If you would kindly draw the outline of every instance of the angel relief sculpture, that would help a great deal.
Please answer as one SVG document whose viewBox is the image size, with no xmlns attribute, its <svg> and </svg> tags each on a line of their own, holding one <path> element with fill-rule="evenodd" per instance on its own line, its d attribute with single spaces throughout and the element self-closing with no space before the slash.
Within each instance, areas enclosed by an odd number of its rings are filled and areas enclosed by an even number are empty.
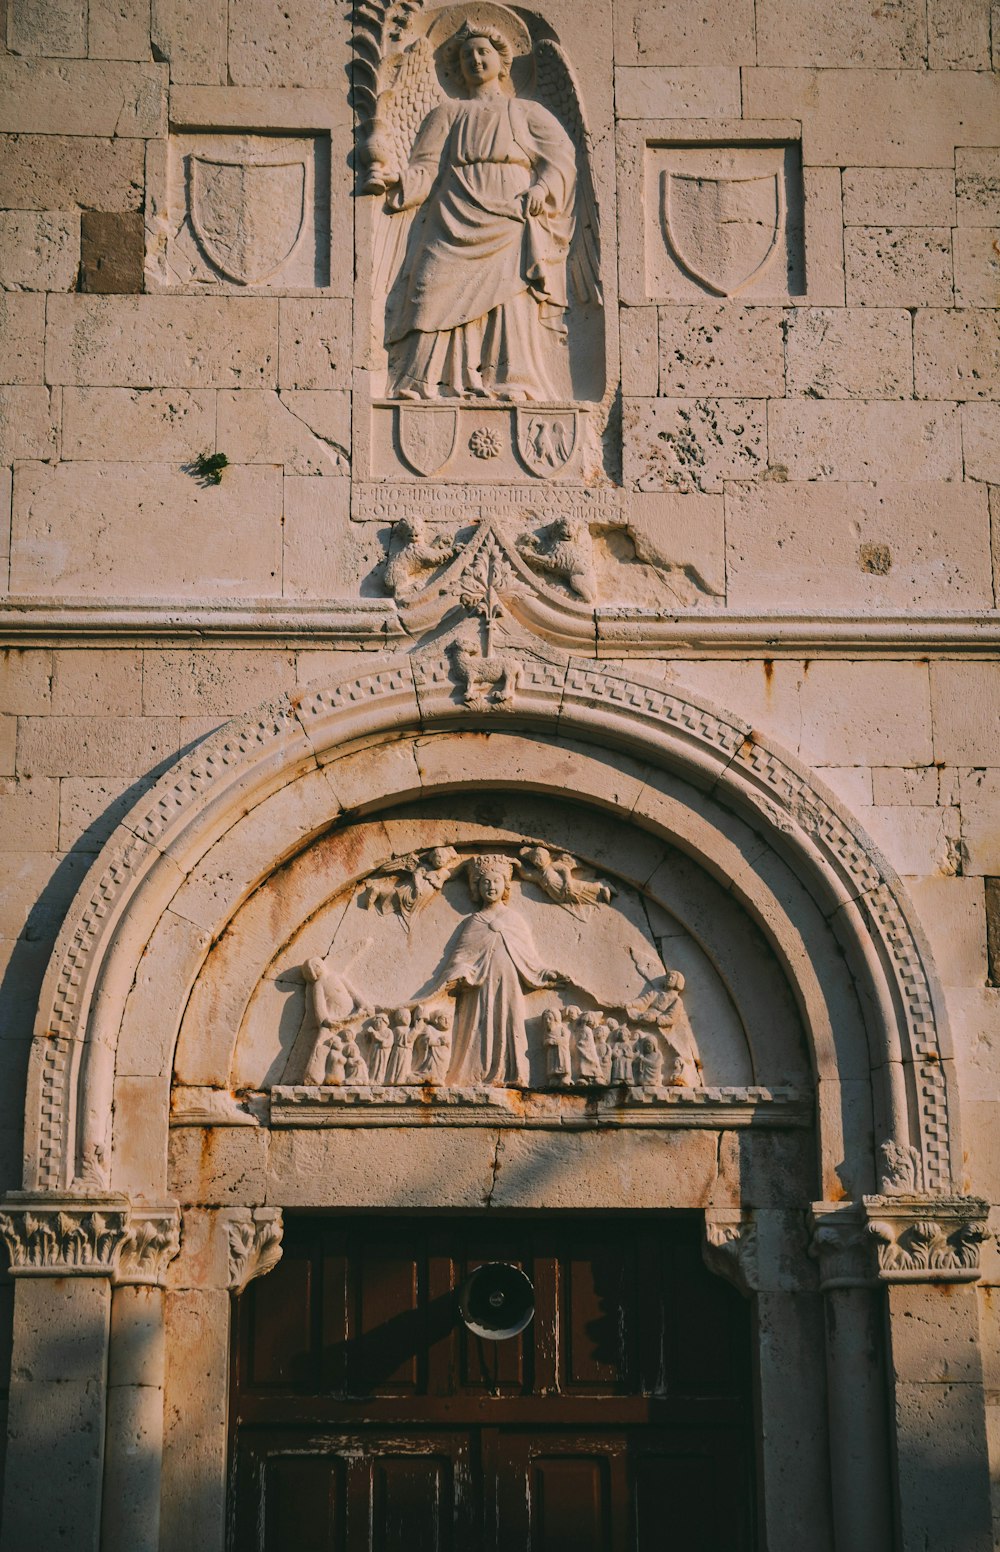
<svg viewBox="0 0 1000 1552">
<path fill-rule="evenodd" d="M 567 343 L 570 294 L 581 304 L 599 303 L 595 210 L 579 96 L 568 62 L 558 44 L 546 38 L 533 45 L 522 19 L 501 5 L 453 6 L 399 58 L 392 87 L 382 92 L 367 152 L 370 163 L 363 191 L 386 195 L 376 226 L 375 290 L 384 297 L 389 396 L 396 399 L 493 398 L 508 401 L 564 401 L 571 396 Z M 511 80 L 515 58 L 528 77 L 533 96 L 518 95 Z M 434 42 L 444 24 L 455 27 L 435 49 Z M 437 65 L 450 93 L 442 97 Z"/>
</svg>

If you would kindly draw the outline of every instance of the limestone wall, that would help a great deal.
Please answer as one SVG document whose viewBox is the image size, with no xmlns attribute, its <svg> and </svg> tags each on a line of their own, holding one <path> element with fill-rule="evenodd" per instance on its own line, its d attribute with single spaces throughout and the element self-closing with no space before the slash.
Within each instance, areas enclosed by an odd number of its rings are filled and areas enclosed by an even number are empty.
<svg viewBox="0 0 1000 1552">
<path fill-rule="evenodd" d="M 845 0 L 537 0 L 573 57 L 594 134 L 595 182 L 604 239 L 607 364 L 598 486 L 612 496 L 593 532 L 601 584 L 586 625 L 599 653 L 727 707 L 817 771 L 903 876 L 935 954 L 953 1028 L 964 1137 L 964 1190 L 989 1198 L 1000 1230 L 1000 642 L 1000 12 L 986 0 Z M 63 915 L 93 858 L 124 813 L 180 753 L 225 721 L 406 639 L 382 573 L 391 526 L 370 493 L 371 335 L 368 303 L 370 198 L 353 194 L 349 5 L 322 0 L 0 0 L 0 590 L 0 845 L 5 849 L 0 928 L 0 1188 L 20 1185 L 25 1071 L 41 979 Z M 756 176 L 774 160 L 786 210 L 777 259 L 721 297 L 678 261 L 659 201 L 672 176 L 709 176 L 721 146 L 733 176 Z M 303 165 L 302 219 L 290 257 L 241 281 L 212 263 L 186 223 L 185 157 L 231 162 L 248 155 Z M 987 1245 L 979 1301 L 987 1389 L 1000 1398 L 1000 1251 Z M 219 484 L 196 473 L 199 454 L 226 456 Z M 0 1335 L 9 1328 L 10 1284 L 0 1284 Z M 1000 1402 L 993 1436 L 1000 1468 Z"/>
</svg>

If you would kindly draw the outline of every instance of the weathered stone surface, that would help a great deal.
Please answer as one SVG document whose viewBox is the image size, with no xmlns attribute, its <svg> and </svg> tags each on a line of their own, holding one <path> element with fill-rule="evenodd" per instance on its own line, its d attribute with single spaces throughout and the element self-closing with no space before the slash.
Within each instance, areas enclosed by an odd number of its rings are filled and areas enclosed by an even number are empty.
<svg viewBox="0 0 1000 1552">
<path fill-rule="evenodd" d="M 231 1298 L 226 1289 L 170 1291 L 165 1301 L 165 1329 L 168 1354 L 164 1399 L 164 1461 L 161 1528 L 161 1546 L 165 1552 L 183 1552 L 190 1544 L 192 1522 L 210 1545 L 224 1540 L 227 1445 L 227 1392 Z"/>
<path fill-rule="evenodd" d="M 867 5 L 847 5 L 831 8 L 821 0 L 758 0 L 756 8 L 758 65 L 813 65 L 827 68 L 917 66 L 924 64 L 926 46 L 924 6 L 917 0 L 902 0 L 887 13 L 880 13 L 877 25 Z"/>
<path fill-rule="evenodd" d="M 784 393 L 783 311 L 769 308 L 745 308 L 731 303 L 716 307 L 659 309 L 660 393 L 677 398 L 704 395 L 779 398 Z"/>
<path fill-rule="evenodd" d="M 207 714 L 237 715 L 250 712 L 260 703 L 291 690 L 295 684 L 295 661 L 292 653 L 218 648 L 210 651 L 198 649 L 173 649 L 147 650 L 143 655 L 143 713 L 148 716 Z"/>
<path fill-rule="evenodd" d="M 615 9 L 615 58 L 622 64 L 705 66 L 736 65 L 755 62 L 756 48 L 753 5 L 750 0 L 735 0 L 734 4 L 724 4 L 719 0 L 681 0 L 680 4 L 659 0 L 620 0 Z"/>
<path fill-rule="evenodd" d="M 165 72 L 160 65 L 77 60 L 62 64 L 45 61 L 24 61 L 12 57 L 0 60 L 0 132 L 140 138 L 161 134 L 165 126 Z"/>
<path fill-rule="evenodd" d="M 770 465 L 783 468 L 790 479 L 866 481 L 892 478 L 894 472 L 905 469 L 909 481 L 960 479 L 961 473 L 960 425 L 956 406 L 944 403 L 929 404 L 791 400 L 770 405 L 768 420 Z"/>
<path fill-rule="evenodd" d="M 81 57 L 86 54 L 87 21 L 85 0 L 8 0 L 6 23 L 6 43 L 11 52 L 21 55 Z"/>
<path fill-rule="evenodd" d="M 109 462 L 124 461 L 139 447 L 150 460 L 185 464 L 200 452 L 215 450 L 216 394 L 208 390 L 65 387 L 62 391 L 62 458 Z"/>
<path fill-rule="evenodd" d="M 991 308 L 1000 305 L 1000 227 L 988 228 L 966 228 L 956 229 L 954 236 L 955 301 L 960 306 Z"/>
<path fill-rule="evenodd" d="M 280 304 L 279 344 L 280 362 L 278 385 L 281 389 L 327 390 L 345 388 L 349 385 L 352 359 L 351 304 L 343 300 L 311 300 L 283 299 Z"/>
<path fill-rule="evenodd" d="M 150 54 L 150 0 L 89 0 L 88 13 L 88 53 L 91 58 L 140 61 L 148 59 Z"/>
<path fill-rule="evenodd" d="M 1000 100 L 1000 84 L 984 72 L 955 71 L 932 74 L 916 70 L 824 69 L 745 69 L 743 112 L 750 117 L 802 118 L 803 125 L 803 153 L 806 164 L 845 167 L 953 167 L 956 146 L 980 146 L 996 142 L 994 126 Z"/>
<path fill-rule="evenodd" d="M 46 373 L 50 383 L 144 388 L 273 387 L 277 368 L 277 301 L 262 299 L 142 297 L 138 298 L 52 298 L 48 314 Z"/>
<path fill-rule="evenodd" d="M 218 395 L 217 441 L 232 463 L 270 463 L 282 465 L 288 475 L 345 475 L 349 473 L 350 425 L 350 399 L 346 393 L 323 390 L 291 390 L 281 392 L 226 391 Z"/>
<path fill-rule="evenodd" d="M 972 403 L 962 406 L 962 424 L 964 467 L 966 479 L 990 481 L 1000 485 L 1000 405 L 992 403 Z"/>
<path fill-rule="evenodd" d="M 899 306 L 940 306 L 949 304 L 953 296 L 951 230 L 912 226 L 899 228 L 853 227 L 845 230 L 845 265 L 848 304 L 884 307 Z"/>
<path fill-rule="evenodd" d="M 623 406 L 623 432 L 625 441 L 623 464 L 626 485 L 641 491 L 670 490 L 719 492 L 725 480 L 751 480 L 760 477 L 767 465 L 767 433 L 764 401 L 741 399 L 631 399 Z"/>
<path fill-rule="evenodd" d="M 988 978 L 988 986 L 995 988 L 1000 987 L 1000 878 L 988 877 L 984 879 L 986 915 L 986 939 Z"/>
<path fill-rule="evenodd" d="M 927 20 L 928 40 L 928 63 L 932 69 L 962 69 L 981 70 L 990 68 L 990 12 L 987 0 L 928 0 Z"/>
<path fill-rule="evenodd" d="M 11 591 L 26 594 L 152 597 L 189 597 L 277 594 L 280 588 L 281 472 L 266 468 L 228 470 L 219 487 L 200 485 L 197 479 L 168 465 L 116 464 L 27 464 L 18 465 L 15 483 Z"/>
<path fill-rule="evenodd" d="M 997 160 L 1000 155 L 1000 147 L 983 148 L 969 147 L 957 147 L 955 155 L 955 167 L 957 202 L 957 219 L 960 226 L 985 226 L 1000 223 L 1000 173 L 997 168 Z"/>
<path fill-rule="evenodd" d="M 139 650 L 79 649 L 65 648 L 53 652 L 51 666 L 51 710 L 56 717 L 83 715 L 105 716 L 136 715 L 142 708 L 143 680 L 143 655 Z"/>
<path fill-rule="evenodd" d="M 333 13 L 319 0 L 287 0 L 280 8 L 261 10 L 229 7 L 228 66 L 230 78 L 236 86 L 319 87 L 327 89 L 343 67 L 342 62 L 346 36 L 343 13 Z"/>
<path fill-rule="evenodd" d="M 963 665 L 941 661 L 930 666 L 934 714 L 935 759 L 959 766 L 985 766 L 995 763 L 997 728 L 1000 723 L 1000 663 L 971 663 Z"/>
<path fill-rule="evenodd" d="M 984 310 L 948 310 L 926 309 L 916 313 L 914 323 L 914 357 L 916 394 L 925 398 L 953 398 L 963 400 L 1000 398 L 1000 335 L 997 331 L 995 313 Z"/>
<path fill-rule="evenodd" d="M 81 220 L 80 291 L 93 294 L 138 294 L 143 290 L 143 272 L 145 247 L 143 218 L 139 212 L 104 212 L 84 211 Z"/>
<path fill-rule="evenodd" d="M 41 295 L 0 294 L 0 382 L 17 384 L 36 384 L 43 382 L 43 349 L 45 310 L 45 300 Z"/>
<path fill-rule="evenodd" d="M 76 205 L 104 210 L 139 209 L 143 200 L 144 146 L 139 140 L 65 134 L 0 134 L 0 208 L 65 210 Z"/>
<path fill-rule="evenodd" d="M 385 551 L 379 531 L 371 525 L 353 525 L 348 522 L 349 494 L 346 483 L 307 478 L 286 478 L 283 559 L 284 596 L 292 598 L 330 598 L 360 593 L 379 596 L 383 591 L 381 577 Z"/>
<path fill-rule="evenodd" d="M 905 763 L 926 764 L 932 759 L 931 707 L 927 668 L 919 663 L 842 663 L 826 661 L 812 664 L 803 679 L 801 698 L 802 715 L 801 752 L 804 759 L 820 763 L 847 762 L 883 764 L 891 757 Z"/>
<path fill-rule="evenodd" d="M 9 291 L 67 291 L 75 288 L 79 265 L 80 221 L 76 213 L 19 211 L 0 212 L 0 288 Z"/>
<path fill-rule="evenodd" d="M 739 71 L 735 68 L 659 68 L 646 66 L 641 68 L 621 67 L 615 72 L 615 106 L 618 119 L 677 118 L 738 118 L 740 114 L 740 90 Z"/>
<path fill-rule="evenodd" d="M 58 451 L 59 439 L 58 423 L 59 419 L 58 392 L 38 385 L 13 385 L 0 387 L 0 462 L 9 464 L 20 458 L 44 459 L 54 457 Z"/>
<path fill-rule="evenodd" d="M 789 311 L 785 323 L 785 346 L 787 389 L 789 397 L 883 399 L 911 397 L 913 384 L 911 315 L 907 311 L 884 308 L 802 308 Z"/>
<path fill-rule="evenodd" d="M 186 85 L 222 85 L 226 84 L 227 26 L 228 8 L 224 0 L 152 0 L 151 35 L 158 57 L 168 62 L 171 82 Z"/>
<path fill-rule="evenodd" d="M 728 601 L 733 608 L 767 608 L 776 597 L 793 597 L 801 608 L 856 610 L 990 608 L 992 593 L 988 508 L 985 499 L 970 488 L 928 484 L 796 482 L 734 486 L 726 496 Z"/>
<path fill-rule="evenodd" d="M 919 167 L 883 168 L 844 168 L 843 175 L 843 210 L 845 224 L 875 227 L 951 227 L 955 220 L 955 180 L 951 170 Z"/>
</svg>

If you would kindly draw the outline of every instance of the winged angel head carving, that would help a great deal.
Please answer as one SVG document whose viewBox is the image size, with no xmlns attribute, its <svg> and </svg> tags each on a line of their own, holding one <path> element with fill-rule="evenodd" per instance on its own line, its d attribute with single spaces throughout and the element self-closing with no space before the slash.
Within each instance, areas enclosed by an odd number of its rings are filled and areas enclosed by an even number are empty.
<svg viewBox="0 0 1000 1552">
<path fill-rule="evenodd" d="M 402 400 L 481 397 L 513 401 L 562 401 L 571 396 L 568 347 L 574 308 L 600 305 L 597 215 L 589 165 L 588 138 L 575 77 L 561 46 L 547 37 L 534 42 L 522 18 L 501 5 L 473 4 L 438 11 L 425 34 L 382 65 L 375 120 L 367 147 L 369 164 L 364 191 L 386 196 L 376 221 L 375 296 L 384 296 L 390 396 Z"/>
</svg>

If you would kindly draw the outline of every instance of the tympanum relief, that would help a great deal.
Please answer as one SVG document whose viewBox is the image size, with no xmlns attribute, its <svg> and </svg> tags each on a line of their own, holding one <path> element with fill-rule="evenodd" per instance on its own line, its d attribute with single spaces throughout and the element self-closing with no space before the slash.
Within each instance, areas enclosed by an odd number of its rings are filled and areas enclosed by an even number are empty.
<svg viewBox="0 0 1000 1552">
<path fill-rule="evenodd" d="M 616 886 L 565 852 L 535 841 L 510 850 L 485 852 L 444 845 L 402 857 L 374 871 L 356 890 L 352 905 L 388 923 L 377 938 L 390 953 L 396 931 L 412 936 L 418 920 L 448 887 L 464 914 L 452 934 L 424 933 L 413 971 L 427 973 L 405 1001 L 387 1000 L 370 973 L 363 983 L 351 969 L 357 953 L 334 944 L 326 956 L 310 958 L 300 969 L 306 990 L 305 1016 L 284 1080 L 332 1089 L 381 1088 L 434 1090 L 525 1089 L 616 1089 L 623 1104 L 642 1094 L 644 1101 L 666 1088 L 695 1088 L 701 1084 L 701 1062 L 684 1003 L 685 975 L 652 958 L 655 950 L 604 917 L 615 912 Z M 587 973 L 587 956 L 599 957 L 610 933 L 627 957 L 617 1001 L 607 995 L 618 977 L 608 966 L 597 979 Z M 542 931 L 537 905 L 565 911 L 578 925 L 572 954 L 559 951 L 560 934 Z M 359 951 L 371 961 L 371 939 L 366 937 Z M 536 905 L 533 921 L 526 913 L 529 895 Z"/>
<path fill-rule="evenodd" d="M 599 226 L 582 95 L 566 50 L 537 16 L 494 4 L 473 3 L 417 12 L 378 63 L 374 114 L 359 145 L 361 192 L 371 196 L 373 369 L 370 472 L 378 478 L 470 480 L 483 475 L 506 481 L 593 478 L 600 461 L 588 407 L 600 403 L 605 386 Z"/>
</svg>

